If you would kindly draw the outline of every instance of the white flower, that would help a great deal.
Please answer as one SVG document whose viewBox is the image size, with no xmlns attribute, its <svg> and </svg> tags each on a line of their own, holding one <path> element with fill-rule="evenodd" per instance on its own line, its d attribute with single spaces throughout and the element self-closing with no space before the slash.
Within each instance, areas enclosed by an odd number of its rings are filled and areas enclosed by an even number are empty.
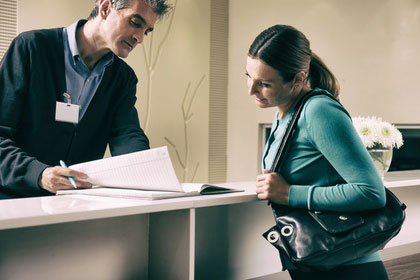
<svg viewBox="0 0 420 280">
<path fill-rule="evenodd" d="M 366 148 L 372 148 L 379 149 L 388 147 L 397 148 L 397 149 L 403 144 L 403 140 L 402 135 L 398 129 L 393 125 L 389 123 L 384 121 L 380 118 L 374 117 L 354 117 L 353 120 L 353 124 L 363 143 Z"/>
</svg>

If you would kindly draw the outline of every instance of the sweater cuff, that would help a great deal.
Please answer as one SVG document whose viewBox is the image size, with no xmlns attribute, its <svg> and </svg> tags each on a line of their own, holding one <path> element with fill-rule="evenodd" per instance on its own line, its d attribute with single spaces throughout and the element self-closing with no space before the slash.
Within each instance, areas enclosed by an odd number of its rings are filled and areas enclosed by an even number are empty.
<svg viewBox="0 0 420 280">
<path fill-rule="evenodd" d="M 310 191 L 310 186 L 295 185 L 291 185 L 289 191 L 289 195 L 288 202 L 289 206 L 299 208 L 307 208 L 308 195 L 309 189 Z"/>
<path fill-rule="evenodd" d="M 33 190 L 36 191 L 41 191 L 39 190 L 46 191 L 42 189 L 41 189 L 38 183 L 40 175 L 49 165 L 47 165 L 37 160 L 34 160 L 28 164 L 27 168 L 27 172 L 25 176 L 24 181 L 25 185 L 29 187 Z"/>
</svg>

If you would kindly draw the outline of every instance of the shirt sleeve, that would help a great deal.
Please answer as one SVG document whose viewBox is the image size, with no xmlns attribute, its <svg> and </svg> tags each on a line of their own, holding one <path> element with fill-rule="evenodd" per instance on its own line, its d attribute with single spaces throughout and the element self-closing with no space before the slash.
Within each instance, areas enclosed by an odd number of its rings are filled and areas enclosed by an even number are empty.
<svg viewBox="0 0 420 280">
<path fill-rule="evenodd" d="M 379 208 L 385 206 L 385 190 L 381 179 L 368 153 L 356 131 L 349 116 L 345 113 L 345 109 L 338 103 L 324 96 L 317 96 L 310 99 L 302 113 L 304 120 L 303 124 L 308 133 L 308 139 L 312 144 L 332 166 L 343 179 L 345 183 L 328 186 L 291 186 L 289 197 L 290 206 L 304 207 L 317 210 L 344 211 L 359 211 Z"/>
</svg>

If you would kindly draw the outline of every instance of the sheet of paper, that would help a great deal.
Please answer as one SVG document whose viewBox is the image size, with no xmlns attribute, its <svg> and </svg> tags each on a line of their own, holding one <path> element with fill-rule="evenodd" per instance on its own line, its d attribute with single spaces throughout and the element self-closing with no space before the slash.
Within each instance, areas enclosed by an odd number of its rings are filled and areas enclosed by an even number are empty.
<svg viewBox="0 0 420 280">
<path fill-rule="evenodd" d="M 181 183 L 181 186 L 184 192 L 188 193 L 191 192 L 200 192 L 203 185 L 202 183 Z"/>
<path fill-rule="evenodd" d="M 84 195 L 103 196 L 108 197 L 127 198 L 142 199 L 151 200 L 171 198 L 191 196 L 194 195 L 199 195 L 199 193 L 195 192 L 184 193 L 182 192 L 157 191 L 145 190 L 131 189 L 113 188 L 102 187 L 104 188 L 81 189 L 73 190 L 61 190 L 57 191 L 57 195 L 70 195 L 68 194 Z"/>
<path fill-rule="evenodd" d="M 87 162 L 70 166 L 69 168 L 77 170 L 86 173 L 89 177 L 88 181 L 94 185 L 99 186 L 104 186 L 118 188 L 127 188 L 149 190 L 172 191 L 182 192 L 183 190 L 177 178 L 166 146 L 148 150 Z"/>
</svg>

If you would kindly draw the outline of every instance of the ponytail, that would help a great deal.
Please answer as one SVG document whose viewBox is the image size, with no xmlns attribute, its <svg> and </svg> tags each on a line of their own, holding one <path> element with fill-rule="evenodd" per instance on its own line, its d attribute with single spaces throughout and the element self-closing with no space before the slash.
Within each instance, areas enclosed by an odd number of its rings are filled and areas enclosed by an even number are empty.
<svg viewBox="0 0 420 280">
<path fill-rule="evenodd" d="M 340 91 L 339 84 L 336 78 L 328 68 L 325 64 L 320 57 L 319 57 L 314 53 L 312 53 L 310 64 L 309 73 L 308 79 L 312 88 L 319 88 L 327 90 L 329 92 L 338 100 L 339 92 Z"/>
</svg>

